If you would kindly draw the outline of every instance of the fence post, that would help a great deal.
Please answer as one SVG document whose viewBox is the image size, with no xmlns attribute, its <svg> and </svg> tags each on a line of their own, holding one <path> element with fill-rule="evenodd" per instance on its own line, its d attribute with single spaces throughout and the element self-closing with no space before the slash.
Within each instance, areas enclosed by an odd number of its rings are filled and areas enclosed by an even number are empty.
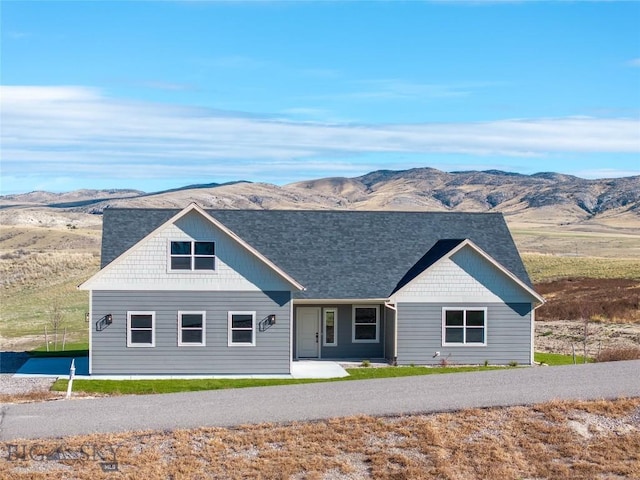
<svg viewBox="0 0 640 480">
<path fill-rule="evenodd" d="M 75 374 L 75 359 L 72 359 L 70 370 L 69 378 L 66 396 L 65 398 L 68 399 L 71 397 L 72 387 L 73 381 Z"/>
<path fill-rule="evenodd" d="M 49 345 L 47 331 L 47 327 L 45 324 L 44 331 L 45 337 L 46 351 L 49 352 Z"/>
</svg>

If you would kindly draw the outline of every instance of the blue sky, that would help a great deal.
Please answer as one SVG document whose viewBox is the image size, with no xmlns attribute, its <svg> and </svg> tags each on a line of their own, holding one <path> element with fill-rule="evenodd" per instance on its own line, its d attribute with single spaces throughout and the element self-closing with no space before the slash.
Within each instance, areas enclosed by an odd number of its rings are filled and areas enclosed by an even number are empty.
<svg viewBox="0 0 640 480">
<path fill-rule="evenodd" d="M 81 188 L 136 188 L 149 192 L 188 184 L 248 180 L 280 184 L 327 176 L 355 176 L 379 169 L 402 169 L 427 166 L 444 170 L 497 169 L 525 173 L 556 171 L 589 178 L 640 175 L 640 2 L 477 1 L 371 2 L 221 2 L 187 1 L 106 2 L 4 1 L 1 5 L 1 194 L 38 190 L 65 191 Z"/>
</svg>

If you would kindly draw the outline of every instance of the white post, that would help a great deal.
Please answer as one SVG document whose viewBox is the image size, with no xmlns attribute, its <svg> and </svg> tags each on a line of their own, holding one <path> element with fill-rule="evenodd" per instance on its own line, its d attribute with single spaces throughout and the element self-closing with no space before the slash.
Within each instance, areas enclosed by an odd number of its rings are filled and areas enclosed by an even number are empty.
<svg viewBox="0 0 640 480">
<path fill-rule="evenodd" d="M 44 331 L 45 337 L 46 351 L 49 352 L 49 343 L 48 341 L 47 328 L 45 324 Z"/>
<path fill-rule="evenodd" d="M 68 399 L 72 396 L 71 395 L 73 381 L 75 374 L 75 359 L 72 359 L 70 370 L 69 378 L 66 396 L 65 398 Z"/>
</svg>

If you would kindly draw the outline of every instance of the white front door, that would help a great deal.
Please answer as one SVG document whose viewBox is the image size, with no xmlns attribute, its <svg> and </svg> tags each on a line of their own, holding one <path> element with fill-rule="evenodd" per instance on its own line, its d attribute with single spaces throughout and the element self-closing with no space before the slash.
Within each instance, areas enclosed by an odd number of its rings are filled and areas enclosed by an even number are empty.
<svg viewBox="0 0 640 480">
<path fill-rule="evenodd" d="M 319 358 L 319 352 L 320 318 L 320 308 L 316 307 L 301 307 L 297 309 L 297 344 L 297 350 L 296 354 L 297 358 Z"/>
</svg>

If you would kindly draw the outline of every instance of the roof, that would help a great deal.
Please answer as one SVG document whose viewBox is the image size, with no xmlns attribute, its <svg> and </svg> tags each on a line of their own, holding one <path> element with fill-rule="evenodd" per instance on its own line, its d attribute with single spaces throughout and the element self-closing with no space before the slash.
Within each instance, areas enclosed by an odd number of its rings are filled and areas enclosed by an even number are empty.
<svg viewBox="0 0 640 480">
<path fill-rule="evenodd" d="M 501 213 L 430 212 L 262 210 L 205 210 L 307 289 L 302 292 L 296 293 L 294 297 L 306 299 L 388 298 L 412 272 L 414 277 L 453 248 L 448 242 L 461 242 L 447 239 L 469 239 L 530 288 L 531 283 L 503 217 Z M 176 209 L 105 209 L 103 222 L 102 267 L 108 264 L 164 223 L 181 211 Z"/>
</svg>

